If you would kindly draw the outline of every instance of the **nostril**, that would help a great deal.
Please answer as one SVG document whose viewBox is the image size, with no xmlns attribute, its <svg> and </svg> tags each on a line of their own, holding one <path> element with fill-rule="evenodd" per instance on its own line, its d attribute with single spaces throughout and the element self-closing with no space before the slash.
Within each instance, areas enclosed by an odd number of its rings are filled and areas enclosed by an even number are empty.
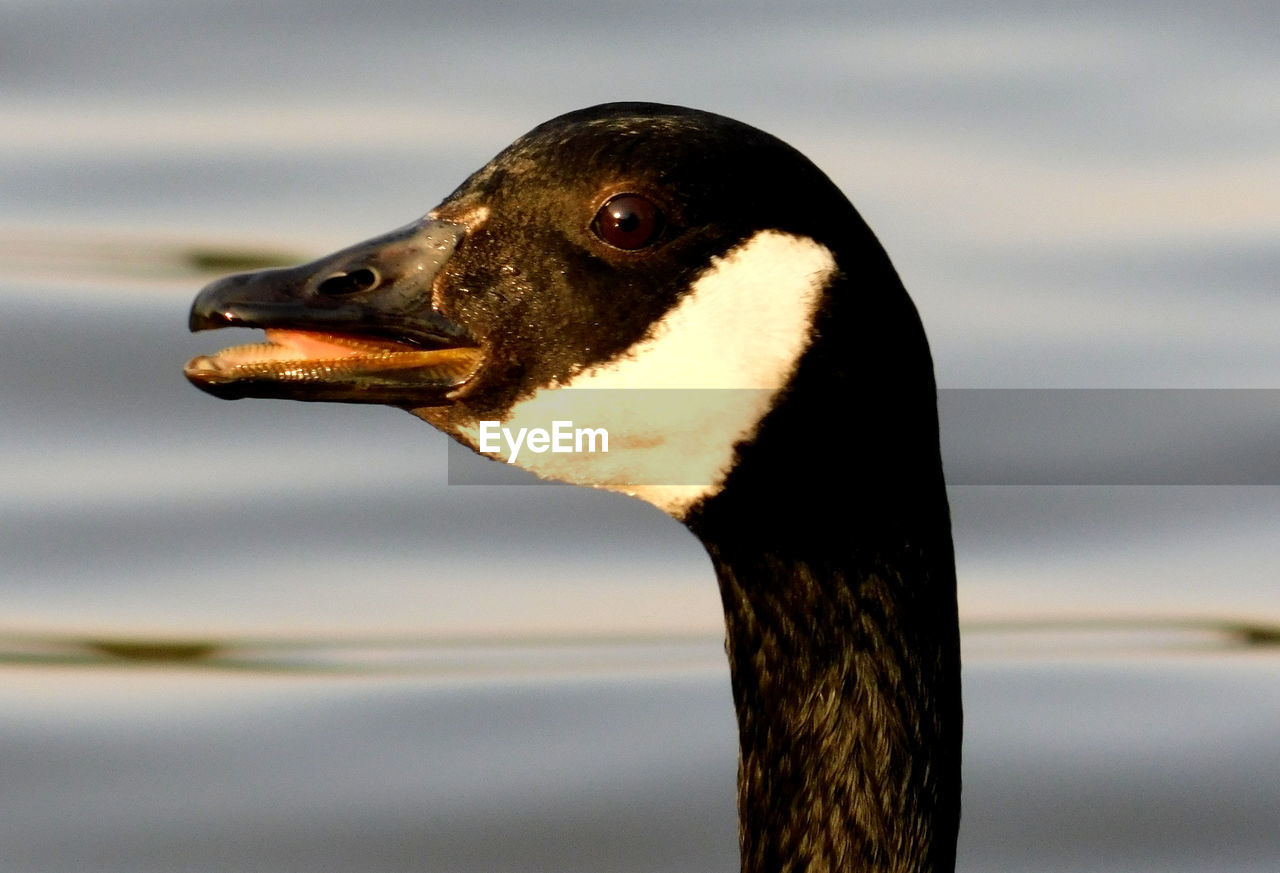
<svg viewBox="0 0 1280 873">
<path fill-rule="evenodd" d="M 350 272 L 334 274 L 321 282 L 317 287 L 318 293 L 330 296 L 344 296 L 372 290 L 380 284 L 380 276 L 373 268 L 360 268 Z"/>
</svg>

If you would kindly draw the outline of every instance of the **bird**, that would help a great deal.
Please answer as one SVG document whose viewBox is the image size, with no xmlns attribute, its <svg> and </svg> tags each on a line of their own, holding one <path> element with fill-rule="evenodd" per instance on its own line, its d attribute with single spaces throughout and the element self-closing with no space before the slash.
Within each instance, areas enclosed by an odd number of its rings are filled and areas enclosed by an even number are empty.
<svg viewBox="0 0 1280 873">
<path fill-rule="evenodd" d="M 739 742 L 738 803 L 742 872 L 953 871 L 960 814 L 962 712 L 954 550 L 940 451 L 934 368 L 920 315 L 880 242 L 840 188 L 799 150 L 752 126 L 714 113 L 670 105 L 628 102 L 599 105 L 560 115 L 517 139 L 419 220 L 311 263 L 225 277 L 200 290 L 191 309 L 189 329 L 260 328 L 267 340 L 192 358 L 184 370 L 191 383 L 216 396 L 383 404 L 404 409 L 476 451 L 543 477 L 631 494 L 681 521 L 706 548 L 719 584 Z M 574 444 L 565 422 L 586 423 L 595 447 Z"/>
</svg>

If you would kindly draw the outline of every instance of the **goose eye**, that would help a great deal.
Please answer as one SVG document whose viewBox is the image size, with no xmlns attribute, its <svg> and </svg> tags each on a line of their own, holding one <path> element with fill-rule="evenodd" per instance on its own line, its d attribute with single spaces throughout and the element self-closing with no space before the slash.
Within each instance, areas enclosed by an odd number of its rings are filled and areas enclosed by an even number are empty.
<svg viewBox="0 0 1280 873">
<path fill-rule="evenodd" d="M 606 243 L 616 248 L 628 251 L 636 251 L 652 244 L 659 237 L 664 225 L 663 214 L 654 203 L 645 197 L 635 194 L 620 194 L 609 199 L 596 214 L 591 227 L 596 236 Z"/>
</svg>

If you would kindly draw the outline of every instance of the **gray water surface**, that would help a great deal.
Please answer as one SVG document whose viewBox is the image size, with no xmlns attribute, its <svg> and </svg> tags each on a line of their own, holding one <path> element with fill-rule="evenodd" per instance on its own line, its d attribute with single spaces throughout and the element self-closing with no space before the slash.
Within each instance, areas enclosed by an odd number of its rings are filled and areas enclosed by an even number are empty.
<svg viewBox="0 0 1280 873">
<path fill-rule="evenodd" d="M 211 399 L 184 383 L 181 363 L 219 342 L 184 330 L 191 296 L 223 266 L 240 257 L 302 260 L 413 220 L 518 134 L 560 112 L 611 99 L 645 99 L 699 106 L 753 122 L 793 143 L 829 172 L 877 231 L 923 314 L 941 387 L 958 392 L 1077 390 L 1254 391 L 1259 404 L 1212 417 L 1196 404 L 1192 460 L 1164 479 L 1149 420 L 1100 456 L 1034 418 L 1002 433 L 960 440 L 949 464 L 966 658 L 965 808 L 959 868 L 968 871 L 1272 871 L 1280 867 L 1279 525 L 1270 424 L 1280 383 L 1280 126 L 1276 4 L 985 3 L 954 11 L 924 4 L 560 3 L 48 2 L 0 2 L 0 873 L 80 871 L 734 870 L 734 731 L 717 596 L 706 556 L 680 525 L 625 497 L 560 487 L 449 486 L 445 440 L 410 416 L 387 409 Z M 1081 481 L 1059 475 L 1102 460 L 1142 474 Z"/>
</svg>

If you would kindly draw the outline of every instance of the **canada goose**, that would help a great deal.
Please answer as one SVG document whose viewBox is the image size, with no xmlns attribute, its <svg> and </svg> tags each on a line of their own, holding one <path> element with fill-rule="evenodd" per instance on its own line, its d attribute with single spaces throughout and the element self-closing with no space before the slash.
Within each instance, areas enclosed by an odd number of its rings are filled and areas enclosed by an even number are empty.
<svg viewBox="0 0 1280 873">
<path fill-rule="evenodd" d="M 217 396 L 380 403 L 404 408 L 471 447 L 555 478 L 634 493 L 682 521 L 707 547 L 722 593 L 740 743 L 740 837 L 743 871 L 940 871 L 953 869 L 959 816 L 961 711 L 954 559 L 940 457 L 933 368 L 920 320 L 886 254 L 859 215 L 829 179 L 797 151 L 772 136 L 724 117 L 672 106 L 628 103 L 593 107 L 553 119 L 517 140 L 418 222 L 307 265 L 228 277 L 204 288 L 193 305 L 190 328 L 265 327 L 268 341 L 195 358 L 185 368 L 191 382 Z M 510 452 L 493 431 L 544 420 L 548 402 L 563 397 L 609 397 L 602 407 L 581 407 L 608 420 L 609 452 Z M 656 395 L 658 402 L 629 417 L 628 405 Z"/>
</svg>

